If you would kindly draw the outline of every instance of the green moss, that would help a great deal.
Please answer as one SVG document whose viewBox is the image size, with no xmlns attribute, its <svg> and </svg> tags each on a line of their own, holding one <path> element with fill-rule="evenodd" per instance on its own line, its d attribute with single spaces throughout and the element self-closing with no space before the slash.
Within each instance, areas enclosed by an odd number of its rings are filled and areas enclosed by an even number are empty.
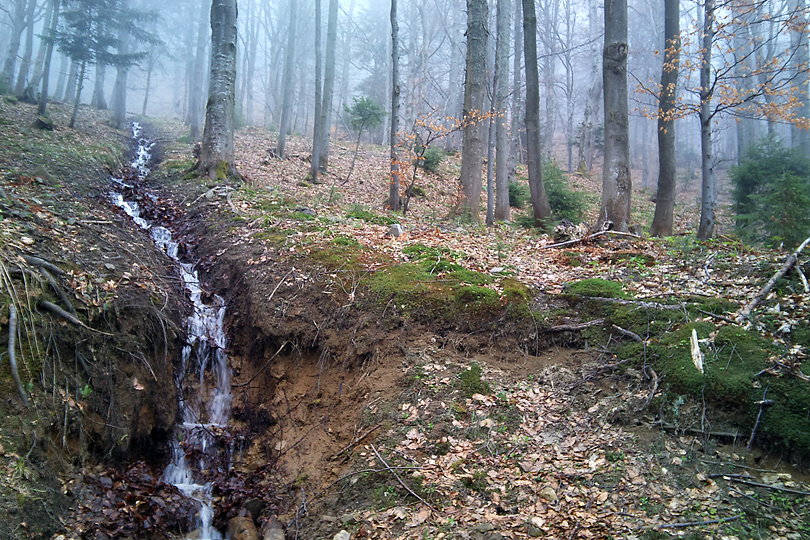
<svg viewBox="0 0 810 540">
<path fill-rule="evenodd" d="M 483 372 L 481 366 L 476 363 L 472 363 L 468 369 L 463 371 L 459 374 L 458 387 L 467 397 L 471 397 L 474 394 L 488 394 L 490 391 L 490 385 L 482 379 Z"/>
<path fill-rule="evenodd" d="M 572 295 L 614 298 L 626 298 L 628 295 L 624 291 L 622 285 L 619 283 L 599 278 L 591 278 L 574 282 L 566 285 L 565 292 Z"/>
<path fill-rule="evenodd" d="M 360 246 L 360 243 L 354 238 L 344 235 L 339 235 L 332 239 L 333 243 L 339 246 Z"/>
<path fill-rule="evenodd" d="M 490 275 L 475 271 L 468 270 L 456 265 L 457 268 L 449 269 L 445 277 L 449 279 L 464 283 L 480 286 L 494 282 L 494 278 Z"/>
<path fill-rule="evenodd" d="M 168 160 L 164 162 L 163 167 L 172 172 L 182 171 L 186 171 L 191 169 L 195 165 L 195 161 L 190 159 L 178 159 L 174 160 Z"/>
<path fill-rule="evenodd" d="M 399 220 L 395 218 L 386 216 L 380 216 L 369 211 L 358 207 L 356 207 L 346 213 L 346 217 L 357 219 L 370 223 L 381 225 L 391 225 L 399 222 Z"/>
</svg>

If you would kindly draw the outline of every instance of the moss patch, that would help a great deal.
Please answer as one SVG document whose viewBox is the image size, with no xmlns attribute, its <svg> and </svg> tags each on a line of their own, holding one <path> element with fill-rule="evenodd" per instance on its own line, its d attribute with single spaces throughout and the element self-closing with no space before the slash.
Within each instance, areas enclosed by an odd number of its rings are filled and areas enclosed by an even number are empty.
<svg viewBox="0 0 810 540">
<path fill-rule="evenodd" d="M 614 298 L 625 298 L 628 296 L 620 283 L 599 278 L 591 278 L 574 282 L 566 285 L 565 292 L 572 295 Z"/>
</svg>

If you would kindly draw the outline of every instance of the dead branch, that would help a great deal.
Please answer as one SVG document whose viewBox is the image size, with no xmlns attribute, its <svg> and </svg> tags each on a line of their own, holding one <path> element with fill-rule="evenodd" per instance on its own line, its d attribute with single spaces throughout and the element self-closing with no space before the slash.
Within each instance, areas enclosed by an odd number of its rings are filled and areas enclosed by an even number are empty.
<svg viewBox="0 0 810 540">
<path fill-rule="evenodd" d="M 63 287 L 61 287 L 54 277 L 48 270 L 43 267 L 38 270 L 45 277 L 52 289 L 65 306 L 68 312 L 75 316 L 78 315 L 71 301 Z"/>
<path fill-rule="evenodd" d="M 798 495 L 802 495 L 806 496 L 810 495 L 810 492 L 798 490 L 756 482 L 751 481 L 740 478 L 730 477 L 727 479 L 732 482 L 765 488 L 777 491 L 785 492 Z"/>
<path fill-rule="evenodd" d="M 608 230 L 600 231 L 582 238 L 571 240 L 559 243 L 542 246 L 539 249 L 548 249 L 572 245 L 590 240 L 607 234 L 611 234 L 621 236 L 626 236 L 639 239 L 642 238 L 635 234 L 618 231 Z"/>
<path fill-rule="evenodd" d="M 754 297 L 749 303 L 737 312 L 735 319 L 737 323 L 741 323 L 746 319 L 748 319 L 753 311 L 767 296 L 779 280 L 785 276 L 796 264 L 801 253 L 810 242 L 809 236 L 795 251 L 788 256 L 779 271 L 774 274 L 766 284 Z"/>
<path fill-rule="evenodd" d="M 766 387 L 763 393 L 762 400 L 758 402 L 759 408 L 755 423 L 752 429 L 750 437 L 747 444 L 747 451 L 751 452 L 758 427 L 759 427 L 764 410 L 774 404 L 774 401 L 766 399 L 768 387 Z"/>
<path fill-rule="evenodd" d="M 112 336 L 115 335 L 94 329 L 86 325 L 75 316 L 69 313 L 60 307 L 46 300 L 40 300 L 38 303 L 39 306 L 64 319 L 73 324 L 93 332 L 108 336 Z"/>
<path fill-rule="evenodd" d="M 249 380 L 243 383 L 235 384 L 232 385 L 233 388 L 238 388 L 247 386 L 251 384 L 264 370 L 270 363 L 274 359 L 279 355 L 284 348 L 284 347 L 290 343 L 286 340 L 279 348 Z"/>
<path fill-rule="evenodd" d="M 603 319 L 598 319 L 590 321 L 584 323 L 564 325 L 560 325 L 554 326 L 547 328 L 547 331 L 553 332 L 576 331 L 600 325 L 606 321 Z"/>
<path fill-rule="evenodd" d="M 16 307 L 13 303 L 9 303 L 9 325 L 8 352 L 9 360 L 12 376 L 16 384 L 18 392 L 26 409 L 28 406 L 28 397 L 24 389 L 19 376 L 16 358 L 16 344 L 17 322 L 17 312 Z"/>
<path fill-rule="evenodd" d="M 434 507 L 417 494 L 404 482 L 396 471 L 385 460 L 372 443 L 370 446 L 377 458 L 384 466 L 386 471 L 390 472 L 396 479 L 401 486 L 413 496 L 426 506 L 432 511 L 437 511 Z"/>
<path fill-rule="evenodd" d="M 601 301 L 608 303 L 614 303 L 622 305 L 634 305 L 640 308 L 664 310 L 683 310 L 686 306 L 686 304 L 678 303 L 680 304 L 664 304 L 656 302 L 650 302 L 635 300 L 627 300 L 615 298 L 591 296 L 582 296 L 583 299 Z"/>
<path fill-rule="evenodd" d="M 29 265 L 44 269 L 53 273 L 60 276 L 66 274 L 63 270 L 54 264 L 40 257 L 23 254 L 21 256 Z"/>
<path fill-rule="evenodd" d="M 612 328 L 621 334 L 632 339 L 637 342 L 644 342 L 644 339 L 637 334 L 629 330 L 624 329 L 614 324 L 613 323 Z"/>
<path fill-rule="evenodd" d="M 656 527 L 662 529 L 677 528 L 685 528 L 695 526 L 700 526 L 714 524 L 723 523 L 736 520 L 741 518 L 744 514 L 739 514 L 729 517 L 721 518 L 710 520 L 690 522 L 669 524 L 663 524 Z"/>
<path fill-rule="evenodd" d="M 337 458 L 342 454 L 352 449 L 353 448 L 372 433 L 384 425 L 380 423 L 364 432 L 363 434 L 356 438 L 337 453 L 333 455 L 333 458 Z"/>
</svg>

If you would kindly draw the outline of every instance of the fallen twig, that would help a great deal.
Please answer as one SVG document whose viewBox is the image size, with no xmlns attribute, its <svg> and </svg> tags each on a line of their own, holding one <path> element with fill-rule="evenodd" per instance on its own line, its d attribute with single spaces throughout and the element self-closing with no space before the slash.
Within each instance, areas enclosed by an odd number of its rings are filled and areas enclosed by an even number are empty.
<svg viewBox="0 0 810 540">
<path fill-rule="evenodd" d="M 682 310 L 687 306 L 684 304 L 664 304 L 656 302 L 651 302 L 635 300 L 627 300 L 615 298 L 592 296 L 582 296 L 583 299 L 601 301 L 608 303 L 614 303 L 624 305 L 635 305 L 641 308 L 649 309 L 668 310 Z"/>
<path fill-rule="evenodd" d="M 432 511 L 436 510 L 431 504 L 426 501 L 416 493 L 404 482 L 396 471 L 385 460 L 372 443 L 370 446 L 378 460 L 382 463 L 386 470 L 392 474 L 403 488 L 425 505 Z"/>
<path fill-rule="evenodd" d="M 380 423 L 364 432 L 363 434 L 356 438 L 337 453 L 333 455 L 333 458 L 336 458 L 342 454 L 350 450 L 376 430 L 384 425 Z"/>
<path fill-rule="evenodd" d="M 730 477 L 729 481 L 733 482 L 738 483 L 780 491 L 794 494 L 807 496 L 810 495 L 810 492 L 798 490 L 756 482 L 751 481 L 740 478 Z"/>
<path fill-rule="evenodd" d="M 751 314 L 760 302 L 766 298 L 768 294 L 776 284 L 778 280 L 785 276 L 796 264 L 801 253 L 810 242 L 809 236 L 795 251 L 788 256 L 779 271 L 774 274 L 766 284 L 754 297 L 749 303 L 737 312 L 735 320 L 740 323 L 749 318 Z"/>
<path fill-rule="evenodd" d="M 114 334 L 107 333 L 90 327 L 85 324 L 75 316 L 49 301 L 43 300 L 39 300 L 38 305 L 56 315 L 75 325 L 79 326 L 93 332 L 108 336 L 113 336 Z"/>
<path fill-rule="evenodd" d="M 621 232 L 621 231 L 604 230 L 578 239 L 575 239 L 559 243 L 542 246 L 540 249 L 548 249 L 567 246 L 587 241 L 607 234 L 611 234 L 621 236 L 627 236 L 635 238 L 641 238 L 640 236 L 630 233 Z"/>
<path fill-rule="evenodd" d="M 766 398 L 768 390 L 768 387 L 765 387 L 763 394 L 762 399 L 759 403 L 759 408 L 755 423 L 752 429 L 750 437 L 747 444 L 747 450 L 750 452 L 752 449 L 758 427 L 759 427 L 764 410 L 768 407 L 774 404 L 774 400 L 767 400 Z"/>
<path fill-rule="evenodd" d="M 549 327 L 547 330 L 551 332 L 576 331 L 603 324 L 606 321 L 603 319 L 597 319 L 583 323 L 564 325 L 560 325 Z"/>
<path fill-rule="evenodd" d="M 285 341 L 279 348 L 262 366 L 249 380 L 243 383 L 233 384 L 231 387 L 238 388 L 250 385 L 264 370 L 270 363 L 274 359 L 278 356 L 284 348 L 289 342 Z"/>
<path fill-rule="evenodd" d="M 624 329 L 614 324 L 613 323 L 612 328 L 621 334 L 634 340 L 638 342 L 644 342 L 644 339 L 637 334 L 629 330 Z"/>
<path fill-rule="evenodd" d="M 656 527 L 660 529 L 679 528 L 683 528 L 695 526 L 699 526 L 722 523 L 736 520 L 741 518 L 744 514 L 739 514 L 732 516 L 728 517 L 709 520 L 701 521 L 679 523 L 669 524 L 663 524 Z"/>
<path fill-rule="evenodd" d="M 26 408 L 28 406 L 28 397 L 24 389 L 19 376 L 16 358 L 16 344 L 17 322 L 17 312 L 16 307 L 13 303 L 9 303 L 9 325 L 8 352 L 9 360 L 12 376 L 16 384 L 20 396 Z"/>
<path fill-rule="evenodd" d="M 39 269 L 39 271 L 47 280 L 51 287 L 51 288 L 64 304 L 68 312 L 77 317 L 77 313 L 70 299 L 65 291 L 45 267 Z"/>
</svg>

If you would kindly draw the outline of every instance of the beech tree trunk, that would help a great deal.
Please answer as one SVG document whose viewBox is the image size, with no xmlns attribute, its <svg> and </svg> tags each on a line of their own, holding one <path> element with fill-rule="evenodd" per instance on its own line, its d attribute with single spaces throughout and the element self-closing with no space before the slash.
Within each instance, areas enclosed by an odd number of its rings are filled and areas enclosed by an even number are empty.
<svg viewBox="0 0 810 540">
<path fill-rule="evenodd" d="M 290 122 L 292 114 L 292 94 L 294 74 L 293 73 L 293 64 L 295 56 L 295 52 L 297 17 L 297 0 L 289 0 L 289 20 L 283 72 L 283 79 L 282 106 L 277 147 L 277 155 L 280 159 L 284 159 L 286 155 L 286 140 L 287 134 L 290 128 Z"/>
<path fill-rule="evenodd" d="M 497 0 L 496 26 L 497 30 L 495 69 L 495 99 L 493 109 L 497 115 L 491 120 L 496 123 L 495 132 L 496 161 L 495 180 L 495 195 L 494 220 L 510 221 L 510 213 L 508 185 L 509 179 L 509 156 L 510 152 L 507 128 L 507 106 L 509 87 L 509 47 L 511 20 L 511 0 Z"/>
<path fill-rule="evenodd" d="M 319 171 L 321 148 L 321 144 L 322 140 L 320 136 L 321 132 L 322 84 L 322 68 L 323 58 L 321 46 L 321 22 L 322 18 L 321 9 L 321 0 L 315 0 L 315 99 L 314 110 L 312 151 L 310 169 L 310 178 L 313 183 L 319 183 L 318 177 Z"/>
<path fill-rule="evenodd" d="M 49 43 L 46 39 L 40 39 L 36 59 L 34 63 L 34 70 L 28 85 L 31 89 L 38 87 L 41 82 L 44 62 Z M 49 31 L 55 8 L 55 2 L 51 0 L 47 2 L 47 7 L 43 21 L 42 34 L 41 38 L 46 37 Z"/>
<path fill-rule="evenodd" d="M 807 25 L 806 6 L 806 0 L 795 0 L 795 5 L 798 21 L 802 25 L 800 30 L 794 31 L 792 38 L 796 52 L 795 67 L 797 73 L 795 94 L 801 104 L 796 114 L 805 119 L 810 119 L 810 97 L 808 93 L 808 62 L 810 62 L 810 51 L 808 47 L 808 40 L 807 29 L 803 25 Z M 806 156 L 810 156 L 810 130 L 792 126 L 791 132 L 792 146 L 800 149 L 801 153 Z"/>
<path fill-rule="evenodd" d="M 51 39 L 45 42 L 46 49 L 42 77 L 42 84 L 38 102 L 38 116 L 45 116 L 47 112 L 47 106 L 49 95 L 49 89 L 50 75 L 53 53 L 54 43 Z M 60 0 L 51 0 L 51 16 L 48 22 L 48 35 L 53 36 L 56 30 L 59 16 Z"/>
<path fill-rule="evenodd" d="M 11 91 L 22 34 L 25 29 L 27 4 L 26 0 L 15 0 L 14 5 L 9 44 L 4 62 L 3 69 L 0 75 L 0 87 L 5 87 L 6 91 Z M 30 3 L 35 0 L 29 0 Z"/>
<path fill-rule="evenodd" d="M 701 211 L 698 238 L 707 240 L 713 236 L 716 222 L 715 212 L 717 199 L 716 186 L 716 181 L 713 168 L 713 158 L 711 126 L 713 117 L 711 110 L 711 69 L 712 47 L 714 35 L 714 0 L 704 0 L 704 14 L 702 44 L 702 64 L 700 70 L 700 111 L 699 115 L 700 127 L 702 184 L 701 189 Z"/>
<path fill-rule="evenodd" d="M 605 140 L 602 199 L 598 224 L 602 227 L 608 226 L 616 231 L 627 231 L 629 227 L 631 194 L 632 187 L 629 166 L 629 128 L 627 82 L 627 0 L 605 0 L 605 36 L 603 54 L 603 71 L 605 126 Z"/>
<path fill-rule="evenodd" d="M 484 146 L 482 116 L 486 83 L 486 62 L 488 27 L 488 6 L 486 0 L 467 0 L 467 46 L 463 118 L 464 126 L 463 132 L 461 174 L 460 179 L 462 191 L 461 198 L 455 211 L 467 217 L 473 223 L 479 223 L 480 199 L 482 183 L 482 170 Z"/>
<path fill-rule="evenodd" d="M 661 92 L 659 97 L 658 128 L 659 175 L 657 189 L 655 212 L 650 233 L 656 236 L 670 236 L 673 230 L 673 216 L 675 201 L 676 175 L 676 156 L 675 151 L 676 139 L 674 115 L 675 111 L 680 51 L 680 0 L 664 0 L 665 16 L 664 35 L 665 39 L 664 52 L 664 60 L 661 77 Z"/>
<path fill-rule="evenodd" d="M 512 98 L 511 102 L 512 112 L 510 131 L 511 129 L 509 172 L 509 182 L 514 179 L 517 163 L 523 162 L 523 155 L 522 120 L 521 110 L 522 102 L 520 89 L 522 85 L 521 69 L 522 69 L 523 46 L 521 0 L 516 0 L 514 4 L 515 13 L 514 28 L 514 45 L 512 83 Z"/>
<path fill-rule="evenodd" d="M 528 179 L 532 202 L 533 217 L 536 224 L 540 225 L 551 216 L 551 210 L 547 199 L 542 176 L 542 150 L 541 145 L 539 99 L 539 80 L 537 56 L 536 31 L 537 26 L 534 0 L 522 0 L 524 52 L 526 79 L 526 105 L 525 120 L 527 140 L 527 156 Z"/>
<path fill-rule="evenodd" d="M 113 126 L 119 129 L 123 129 L 126 123 L 127 103 L 127 83 L 129 66 L 121 65 L 116 67 L 116 78 L 113 91 L 113 116 L 112 120 Z M 128 54 L 130 37 L 126 25 L 119 30 L 119 54 Z M 128 0 L 122 0 L 121 6 L 126 9 Z"/>
<path fill-rule="evenodd" d="M 80 66 L 77 80 L 72 112 L 71 118 L 69 122 L 69 128 L 74 129 L 80 102 L 86 71 L 86 61 L 82 61 Z"/>
<path fill-rule="evenodd" d="M 336 68 L 337 17 L 338 7 L 338 0 L 330 0 L 327 27 L 326 55 L 324 71 L 323 103 L 321 108 L 320 137 L 321 141 L 320 145 L 319 164 L 320 171 L 326 171 L 328 167 L 330 133 L 331 123 L 331 116 L 334 97 L 334 88 Z"/>
<path fill-rule="evenodd" d="M 34 22 L 34 14 L 36 6 L 36 0 L 28 0 L 25 21 L 26 35 L 24 52 L 20 63 L 20 67 L 16 82 L 15 91 L 15 95 L 22 96 L 25 90 L 32 62 L 33 52 Z"/>
<path fill-rule="evenodd" d="M 79 63 L 71 60 L 64 93 L 61 99 L 65 102 L 72 100 L 75 95 L 75 90 L 77 83 L 79 68 Z"/>
<path fill-rule="evenodd" d="M 399 62 L 399 47 L 397 9 L 397 0 L 391 0 L 390 14 L 392 54 L 391 110 L 390 127 L 390 178 L 388 206 L 395 211 L 400 209 L 400 173 L 398 153 L 398 140 L 400 105 Z"/>
<path fill-rule="evenodd" d="M 211 9 L 211 53 L 209 90 L 202 144 L 197 170 L 200 174 L 215 180 L 226 181 L 230 178 L 239 176 L 234 167 L 234 122 L 237 34 L 237 0 L 212 0 Z"/>
<path fill-rule="evenodd" d="M 591 83 L 587 93 L 581 131 L 577 166 L 580 172 L 589 174 L 592 169 L 595 151 L 596 134 L 602 91 L 602 79 L 599 75 L 600 69 L 598 48 L 595 41 L 589 52 L 590 52 L 592 62 L 590 75 Z M 594 36 L 598 34 L 599 29 L 596 5 L 596 0 L 589 0 L 589 17 L 588 21 L 589 35 Z"/>
<path fill-rule="evenodd" d="M 197 25 L 197 36 L 190 88 L 188 118 L 189 116 L 190 136 L 191 140 L 196 142 L 200 137 L 202 131 L 201 126 L 204 115 L 202 100 L 205 75 L 205 65 L 208 39 L 208 34 L 210 11 L 206 9 L 201 9 Z M 202 4 L 205 5 L 205 0 L 202 0 Z"/>
<path fill-rule="evenodd" d="M 106 73 L 106 65 L 102 63 L 97 63 L 95 66 L 95 73 L 94 88 L 91 100 L 91 106 L 98 109 L 106 109 L 107 105 L 104 93 L 104 89 Z"/>
</svg>

